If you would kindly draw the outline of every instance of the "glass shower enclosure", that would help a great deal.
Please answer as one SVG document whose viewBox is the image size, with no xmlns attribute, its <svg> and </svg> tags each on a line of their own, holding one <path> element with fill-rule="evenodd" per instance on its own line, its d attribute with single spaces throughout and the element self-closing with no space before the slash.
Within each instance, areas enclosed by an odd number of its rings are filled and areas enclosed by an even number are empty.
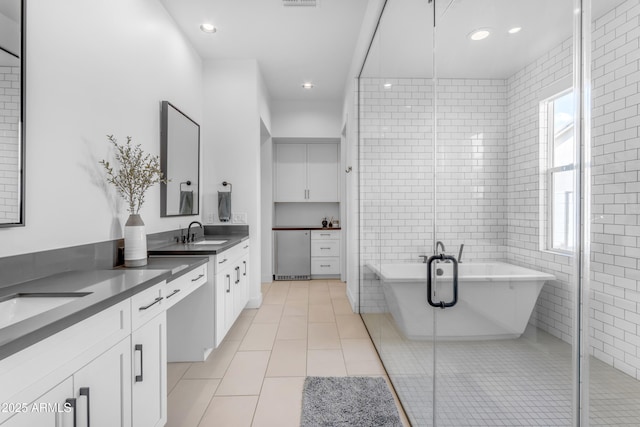
<svg viewBox="0 0 640 427">
<path fill-rule="evenodd" d="M 359 79 L 358 107 L 359 215 L 359 310 L 412 426 L 515 425 L 620 425 L 640 420 L 639 308 L 637 230 L 638 142 L 639 1 L 519 0 L 386 0 Z"/>
</svg>

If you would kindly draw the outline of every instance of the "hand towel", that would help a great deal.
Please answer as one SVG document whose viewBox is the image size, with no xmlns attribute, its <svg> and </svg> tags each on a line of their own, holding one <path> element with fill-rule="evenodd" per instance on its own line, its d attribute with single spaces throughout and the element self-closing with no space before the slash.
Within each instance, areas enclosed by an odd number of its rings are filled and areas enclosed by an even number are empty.
<svg viewBox="0 0 640 427">
<path fill-rule="evenodd" d="M 219 220 L 222 222 L 226 222 L 230 221 L 231 217 L 231 192 L 218 192 L 218 210 Z"/>
</svg>

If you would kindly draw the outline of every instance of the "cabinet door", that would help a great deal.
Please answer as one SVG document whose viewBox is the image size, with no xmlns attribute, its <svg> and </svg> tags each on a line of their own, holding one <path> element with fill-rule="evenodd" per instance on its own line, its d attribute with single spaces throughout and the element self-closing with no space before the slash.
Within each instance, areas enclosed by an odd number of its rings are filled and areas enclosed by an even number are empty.
<svg viewBox="0 0 640 427">
<path fill-rule="evenodd" d="M 248 274 L 249 270 L 248 261 L 248 256 L 244 255 L 241 259 L 237 261 L 237 267 L 234 285 L 233 306 L 234 304 L 234 317 L 232 323 L 235 321 L 245 307 L 248 301 Z"/>
<path fill-rule="evenodd" d="M 230 326 L 228 323 L 233 314 L 229 312 L 231 307 L 231 311 L 233 310 L 232 306 L 233 302 L 232 291 L 232 286 L 233 268 L 225 268 L 216 275 L 215 291 L 216 295 L 215 302 L 215 335 L 216 347 L 220 344 L 228 331 Z"/>
<path fill-rule="evenodd" d="M 131 367 L 130 340 L 128 338 L 121 341 L 109 350 L 76 372 L 73 377 L 77 411 L 78 426 L 104 427 L 131 426 Z"/>
<path fill-rule="evenodd" d="M 275 144 L 275 187 L 274 202 L 305 202 L 307 197 L 306 166 L 307 159 L 306 144 Z"/>
<path fill-rule="evenodd" d="M 166 312 L 163 312 L 133 332 L 131 336 L 132 352 L 132 363 L 133 371 L 131 376 L 132 388 L 132 400 L 133 426 L 141 426 L 150 427 L 163 426 L 166 422 L 167 417 L 166 368 Z"/>
<path fill-rule="evenodd" d="M 307 144 L 307 175 L 308 201 L 315 202 L 338 202 L 338 151 L 337 144 Z"/>
<path fill-rule="evenodd" d="M 24 406 L 8 406 L 2 410 L 18 413 L 3 424 L 3 427 L 69 427 L 73 426 L 73 406 L 64 407 L 67 400 L 73 396 L 73 385 L 72 378 L 70 377 L 34 401 Z M 16 405 L 17 402 L 7 402 L 6 405 Z"/>
<path fill-rule="evenodd" d="M 242 273 L 241 280 L 241 296 L 242 294 L 241 302 L 239 305 L 239 312 L 242 312 L 246 306 L 249 300 L 249 284 L 250 286 L 249 277 L 250 266 L 249 263 L 249 255 L 245 255 L 241 260 L 241 269 Z"/>
</svg>

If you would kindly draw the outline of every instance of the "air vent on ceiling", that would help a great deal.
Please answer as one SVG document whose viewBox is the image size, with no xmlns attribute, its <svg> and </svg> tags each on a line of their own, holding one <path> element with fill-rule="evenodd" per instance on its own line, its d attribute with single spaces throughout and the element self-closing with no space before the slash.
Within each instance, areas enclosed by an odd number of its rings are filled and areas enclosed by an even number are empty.
<svg viewBox="0 0 640 427">
<path fill-rule="evenodd" d="M 298 6 L 314 7 L 318 7 L 319 5 L 319 1 L 321 0 L 282 0 L 283 4 L 286 7 L 293 6 L 300 7 Z"/>
</svg>

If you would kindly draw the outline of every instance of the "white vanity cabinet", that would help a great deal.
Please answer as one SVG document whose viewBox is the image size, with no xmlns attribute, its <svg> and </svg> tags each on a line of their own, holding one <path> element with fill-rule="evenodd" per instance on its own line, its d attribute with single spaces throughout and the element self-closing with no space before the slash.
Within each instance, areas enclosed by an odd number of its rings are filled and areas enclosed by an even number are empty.
<svg viewBox="0 0 640 427">
<path fill-rule="evenodd" d="M 339 152 L 337 143 L 276 143 L 274 157 L 275 164 L 274 191 L 274 202 L 339 202 L 338 181 Z"/>
<path fill-rule="evenodd" d="M 129 391 L 129 341 L 125 339 L 63 381 L 54 388 L 25 406 L 27 412 L 19 413 L 2 426 L 10 427 L 69 427 L 79 425 L 100 427 L 131 426 L 131 411 Z"/>
<path fill-rule="evenodd" d="M 167 419 L 166 376 L 167 350 L 166 327 L 166 309 L 171 300 L 166 298 L 170 295 L 166 284 L 162 283 L 133 296 L 131 300 L 132 319 L 131 350 L 130 358 L 132 367 L 129 384 L 132 384 L 132 414 L 133 426 L 155 427 L 164 425 Z"/>
<path fill-rule="evenodd" d="M 166 338 L 166 312 L 163 311 L 138 329 L 132 332 L 131 338 L 132 382 L 132 414 L 133 426 L 144 426 L 155 427 L 164 426 L 167 419 Z"/>
<path fill-rule="evenodd" d="M 64 404 L 68 398 L 75 403 L 75 417 L 80 425 L 85 425 L 88 418 L 92 426 L 131 427 L 131 369 L 130 346 L 131 316 L 130 301 L 126 300 L 106 309 L 27 348 L 0 361 L 0 402 L 46 405 Z M 62 411 L 50 410 L 48 415 L 37 412 L 18 413 L 14 411 L 0 412 L 0 425 L 15 426 L 46 426 L 52 421 L 56 427 L 73 426 L 73 410 L 70 416 Z"/>
<path fill-rule="evenodd" d="M 16 402 L 4 402 L 7 406 L 5 411 L 17 412 L 15 416 L 2 425 L 5 427 L 60 427 L 73 426 L 73 420 L 75 401 L 71 402 L 71 398 L 69 397 L 73 395 L 73 381 L 70 377 L 33 401 L 18 409 L 15 405 L 21 404 Z M 32 409 L 34 404 L 38 408 L 41 403 L 49 404 L 49 408 L 56 410 L 46 410 L 35 412 Z M 70 402 L 67 408 L 64 407 L 67 402 Z"/>
<path fill-rule="evenodd" d="M 233 324 L 248 302 L 249 298 L 249 240 L 246 240 L 215 256 L 216 273 L 215 278 L 215 347 L 219 346 Z"/>
<path fill-rule="evenodd" d="M 131 426 L 131 394 L 130 379 L 131 365 L 129 340 L 125 339 L 76 372 L 73 376 L 74 394 L 76 401 L 76 420 L 80 426 L 104 427 Z"/>
</svg>

